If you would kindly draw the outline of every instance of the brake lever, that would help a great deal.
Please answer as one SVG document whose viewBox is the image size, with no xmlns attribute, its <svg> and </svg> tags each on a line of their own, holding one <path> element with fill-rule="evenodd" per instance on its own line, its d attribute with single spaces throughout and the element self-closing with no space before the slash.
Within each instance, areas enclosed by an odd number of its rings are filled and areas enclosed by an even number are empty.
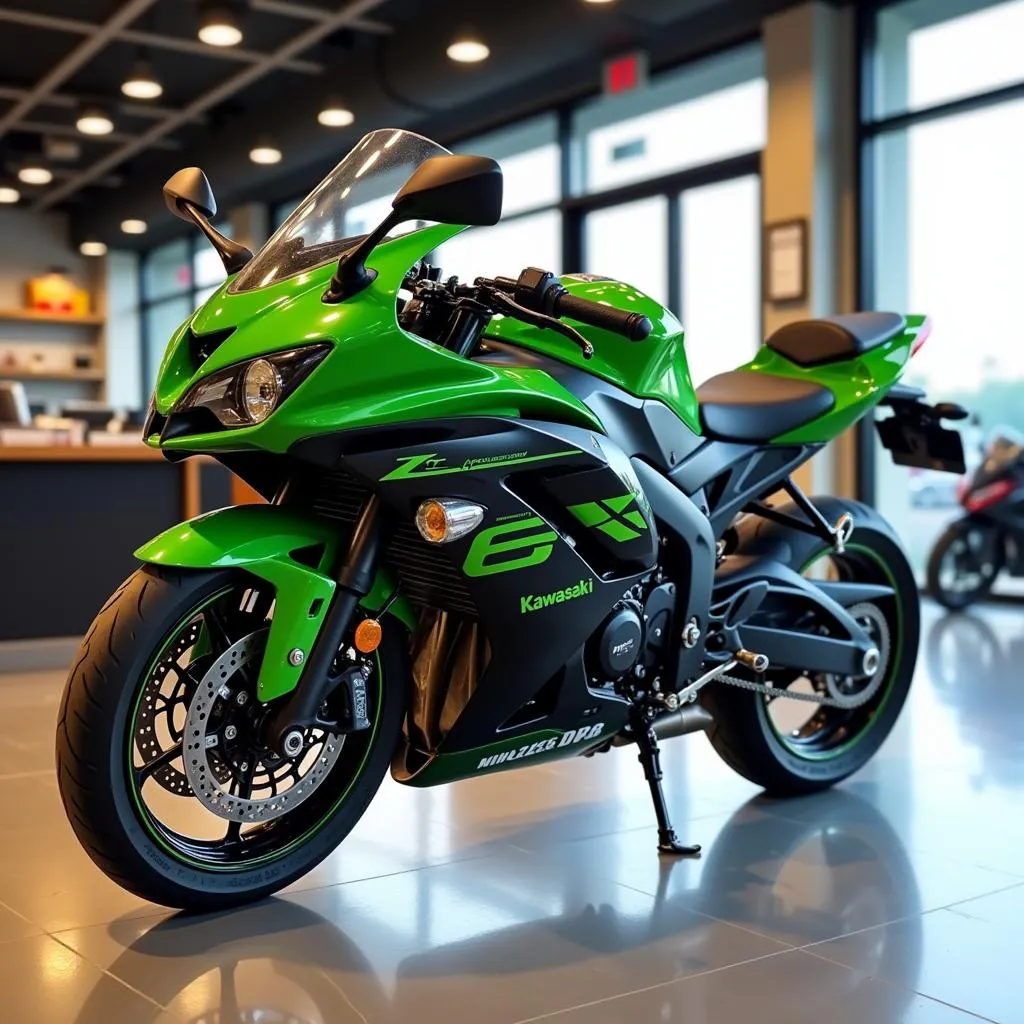
<svg viewBox="0 0 1024 1024">
<path fill-rule="evenodd" d="M 486 292 L 488 299 L 495 310 L 533 326 L 554 330 L 569 339 L 580 348 L 584 359 L 591 359 L 594 354 L 593 345 L 574 328 L 558 319 L 529 309 L 521 305 L 505 293 L 492 286 L 483 288 Z"/>
</svg>

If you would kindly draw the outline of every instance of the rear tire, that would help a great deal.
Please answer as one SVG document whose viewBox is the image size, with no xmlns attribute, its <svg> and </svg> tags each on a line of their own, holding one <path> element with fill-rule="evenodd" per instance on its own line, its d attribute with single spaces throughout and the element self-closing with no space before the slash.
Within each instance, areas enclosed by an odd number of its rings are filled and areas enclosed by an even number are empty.
<svg viewBox="0 0 1024 1024">
<path fill-rule="evenodd" d="M 879 691 L 878 708 L 849 743 L 825 754 L 806 755 L 784 740 L 772 723 L 765 696 L 724 683 L 713 683 L 703 691 L 703 703 L 716 720 L 708 737 L 717 752 L 733 769 L 774 796 L 792 796 L 826 789 L 860 769 L 877 751 L 894 726 L 910 689 L 919 645 L 919 603 L 914 575 L 903 551 L 890 526 L 873 510 L 857 503 L 827 498 L 813 499 L 828 521 L 835 521 L 842 512 L 851 511 L 857 524 L 847 550 L 890 580 L 896 594 L 894 613 L 899 617 L 889 625 L 899 629 L 899 638 L 892 632 L 892 647 L 885 681 Z M 820 538 L 762 520 L 756 526 L 740 531 L 743 550 L 751 553 L 770 548 L 798 573 L 829 549 Z M 783 511 L 798 514 L 796 509 L 783 507 Z"/>
<path fill-rule="evenodd" d="M 960 611 L 988 596 L 1001 569 L 1004 559 L 1004 549 L 1002 540 L 994 526 L 965 519 L 961 519 L 948 527 L 935 543 L 929 558 L 927 569 L 927 587 L 929 595 L 947 610 Z M 955 557 L 953 549 L 956 544 L 970 543 L 967 538 L 973 533 L 981 535 L 984 549 L 991 561 L 989 572 L 980 566 L 978 585 L 961 590 L 949 588 L 943 578 L 944 566 L 948 559 Z"/>
<path fill-rule="evenodd" d="M 341 842 L 365 811 L 384 776 L 400 736 L 408 679 L 397 629 L 385 632 L 385 644 L 381 646 L 376 695 L 372 675 L 369 690 L 379 709 L 371 732 L 350 734 L 364 738 L 365 749 L 342 796 L 313 831 L 301 834 L 281 856 L 272 851 L 251 864 L 199 864 L 162 841 L 129 778 L 135 724 L 141 692 L 168 640 L 195 609 L 208 606 L 217 594 L 246 583 L 231 572 L 182 571 L 146 566 L 128 578 L 100 612 L 83 641 L 68 678 L 60 709 L 56 746 L 58 783 L 67 816 L 82 846 L 104 873 L 124 888 L 151 902 L 194 911 L 210 911 L 262 898 L 284 887 L 311 870 Z M 298 807 L 260 828 L 277 826 L 302 809 Z M 346 767 L 340 758 L 331 773 Z"/>
</svg>

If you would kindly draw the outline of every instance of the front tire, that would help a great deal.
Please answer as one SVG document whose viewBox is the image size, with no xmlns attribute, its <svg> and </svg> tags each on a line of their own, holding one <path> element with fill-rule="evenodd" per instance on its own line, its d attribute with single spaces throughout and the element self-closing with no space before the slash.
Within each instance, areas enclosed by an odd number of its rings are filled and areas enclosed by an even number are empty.
<svg viewBox="0 0 1024 1024">
<path fill-rule="evenodd" d="M 825 498 L 813 500 L 828 521 L 835 521 L 842 512 L 851 511 L 857 524 L 845 556 L 831 556 L 841 578 L 891 585 L 896 596 L 879 602 L 877 608 L 884 614 L 890 636 L 890 650 L 883 680 L 871 702 L 847 716 L 836 716 L 829 729 L 823 720 L 820 742 L 806 725 L 788 735 L 773 721 L 767 697 L 719 681 L 705 689 L 702 700 L 716 720 L 709 738 L 716 751 L 733 769 L 774 796 L 793 796 L 825 789 L 854 773 L 870 760 L 894 727 L 910 688 L 918 651 L 920 628 L 919 604 L 914 574 L 890 526 L 873 510 L 861 504 Z M 820 538 L 765 521 L 741 533 L 744 552 L 754 553 L 770 549 L 775 556 L 785 551 L 785 560 L 794 571 L 803 572 L 832 551 Z M 777 682 L 768 676 L 773 686 L 792 684 Z M 783 511 L 798 514 L 796 509 L 783 507 Z"/>
<path fill-rule="evenodd" d="M 128 579 L 101 610 L 82 643 L 67 682 L 61 706 L 56 741 L 58 783 L 68 819 L 86 852 L 113 881 L 146 900 L 176 908 L 205 912 L 261 898 L 283 888 L 313 868 L 341 842 L 366 810 L 382 779 L 399 740 L 406 699 L 405 666 L 397 629 L 387 632 L 367 687 L 373 711 L 371 729 L 347 735 L 335 762 L 309 797 L 282 815 L 244 827 L 219 818 L 199 802 L 187 781 L 183 757 L 169 758 L 175 740 L 181 752 L 189 684 L 209 666 L 218 652 L 218 631 L 252 633 L 255 626 L 266 626 L 263 611 L 256 612 L 259 581 L 225 571 L 181 571 L 145 565 Z M 163 824 L 155 807 L 167 808 L 176 799 L 175 820 L 207 815 L 209 828 L 227 829 L 224 839 L 185 838 Z M 248 797 L 253 797 L 252 774 L 265 763 L 251 759 Z M 217 767 L 224 779 L 230 778 L 226 751 Z M 310 733 L 307 762 L 313 759 L 315 732 Z M 256 716 L 255 689 L 245 702 Z M 229 649 L 233 636 L 220 636 L 220 648 Z M 250 670 L 247 685 L 253 687 L 256 673 Z M 146 796 L 159 781 L 162 792 Z M 166 747 L 161 756 L 143 756 Z M 294 768 L 296 782 L 305 768 Z"/>
</svg>

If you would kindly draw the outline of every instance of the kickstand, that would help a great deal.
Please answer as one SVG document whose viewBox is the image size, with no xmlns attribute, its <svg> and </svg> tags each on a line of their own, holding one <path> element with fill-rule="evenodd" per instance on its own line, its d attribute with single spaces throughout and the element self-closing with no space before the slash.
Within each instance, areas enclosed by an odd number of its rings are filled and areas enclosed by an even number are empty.
<svg viewBox="0 0 1024 1024">
<path fill-rule="evenodd" d="M 698 856 L 701 850 L 701 845 L 685 845 L 680 843 L 670 821 L 661 784 L 663 776 L 660 763 L 660 754 L 657 738 L 651 723 L 644 719 L 634 724 L 639 751 L 638 759 L 643 767 L 650 790 L 657 818 L 659 835 L 658 853 L 664 855 Z"/>
</svg>

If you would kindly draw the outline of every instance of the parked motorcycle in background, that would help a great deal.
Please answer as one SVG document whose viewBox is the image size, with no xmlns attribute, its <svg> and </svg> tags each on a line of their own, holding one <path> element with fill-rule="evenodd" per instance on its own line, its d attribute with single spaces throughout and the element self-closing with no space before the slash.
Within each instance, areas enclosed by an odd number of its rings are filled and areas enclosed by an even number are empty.
<svg viewBox="0 0 1024 1024">
<path fill-rule="evenodd" d="M 983 461 L 971 476 L 965 478 L 960 485 L 959 500 L 965 514 L 947 527 L 936 543 L 930 556 L 927 571 L 928 590 L 935 600 L 948 609 L 961 610 L 982 599 L 990 592 L 996 579 L 1004 569 L 1013 577 L 1024 577 L 1024 437 L 1010 428 L 998 428 L 985 450 Z"/>
</svg>

